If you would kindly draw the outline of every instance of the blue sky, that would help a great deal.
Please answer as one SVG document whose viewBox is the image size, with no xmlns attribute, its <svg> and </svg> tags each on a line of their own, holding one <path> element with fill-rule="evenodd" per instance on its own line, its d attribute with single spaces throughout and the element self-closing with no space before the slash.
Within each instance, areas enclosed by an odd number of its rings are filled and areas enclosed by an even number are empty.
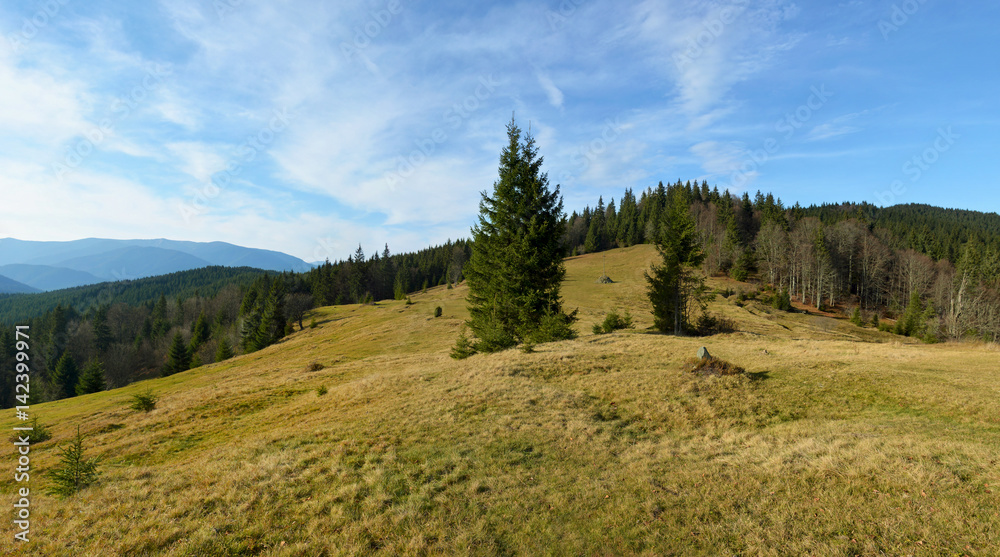
<svg viewBox="0 0 1000 557">
<path fill-rule="evenodd" d="M 862 200 L 884 205 L 913 202 L 1000 212 L 996 158 L 1000 126 L 1000 52 L 996 41 L 1000 7 L 987 2 L 959 3 L 940 0 L 804 2 L 734 0 L 726 2 L 572 0 L 514 3 L 384 0 L 337 2 L 234 0 L 125 1 L 38 0 L 2 4 L 0 13 L 0 237 L 60 241 L 88 237 L 216 240 L 283 251 L 310 261 L 345 258 L 361 242 L 369 253 L 387 243 L 397 253 L 469 235 L 481 191 L 492 186 L 510 114 L 536 135 L 551 182 L 561 184 L 567 212 L 663 181 L 701 179 L 736 192 L 772 191 L 788 204 Z"/>
</svg>

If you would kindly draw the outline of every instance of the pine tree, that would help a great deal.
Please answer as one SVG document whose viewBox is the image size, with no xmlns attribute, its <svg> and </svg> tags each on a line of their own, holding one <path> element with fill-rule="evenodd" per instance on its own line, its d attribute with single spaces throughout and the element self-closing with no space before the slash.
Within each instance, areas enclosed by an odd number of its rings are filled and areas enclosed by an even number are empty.
<svg viewBox="0 0 1000 557">
<path fill-rule="evenodd" d="M 50 377 L 50 381 L 57 390 L 57 399 L 67 398 L 75 395 L 79 372 L 77 365 L 75 361 L 68 351 L 63 353 L 56 365 L 54 372 Z"/>
<path fill-rule="evenodd" d="M 90 361 L 85 368 L 75 388 L 76 394 L 81 395 L 103 391 L 106 387 L 105 380 L 105 374 L 103 366 L 96 358 Z"/>
<path fill-rule="evenodd" d="M 234 356 L 226 338 L 222 336 L 219 340 L 215 356 L 215 361 L 220 362 L 228 359 Z"/>
<path fill-rule="evenodd" d="M 53 482 L 48 490 L 50 494 L 66 497 L 74 494 L 81 489 L 95 482 L 98 476 L 97 467 L 98 459 L 84 459 L 83 438 L 78 425 L 76 437 L 66 447 L 60 447 L 60 463 L 48 473 Z"/>
<path fill-rule="evenodd" d="M 468 324 L 477 339 L 475 349 L 490 352 L 504 349 L 525 341 L 543 342 L 574 335 L 570 324 L 575 316 L 563 313 L 559 289 L 565 272 L 562 261 L 563 250 L 561 243 L 565 225 L 562 215 L 562 202 L 558 186 L 550 191 L 547 175 L 540 170 L 543 161 L 530 134 L 522 141 L 521 132 L 512 119 L 507 128 L 509 142 L 502 152 L 498 179 L 494 184 L 492 195 L 483 191 L 478 224 L 473 229 L 472 255 L 464 270 L 470 292 L 468 298 L 470 317 Z"/>
<path fill-rule="evenodd" d="M 180 331 L 178 331 L 174 337 L 168 355 L 168 359 L 162 371 L 162 376 L 167 376 L 190 369 L 191 359 L 191 355 Z"/>
<path fill-rule="evenodd" d="M 691 330 L 690 307 L 701 300 L 704 280 L 698 273 L 698 269 L 705 257 L 694 222 L 689 212 L 687 202 L 679 191 L 671 195 L 663 214 L 660 236 L 657 241 L 657 247 L 662 259 L 661 264 L 652 266 L 652 275 L 645 273 L 649 284 L 648 293 L 653 306 L 654 324 L 661 332 L 679 335 Z"/>
<path fill-rule="evenodd" d="M 107 307 L 100 307 L 95 312 L 92 322 L 92 326 L 94 337 L 94 346 L 98 353 L 103 354 L 110 347 L 113 337 L 110 328 L 107 323 Z"/>
<path fill-rule="evenodd" d="M 191 350 L 193 352 L 197 350 L 200 346 L 210 338 L 210 331 L 206 314 L 202 311 L 192 329 Z"/>
<path fill-rule="evenodd" d="M 586 253 L 593 253 L 606 249 L 606 237 L 607 233 L 606 210 L 602 197 L 600 197 L 598 204 L 591 219 L 584 247 Z"/>
</svg>

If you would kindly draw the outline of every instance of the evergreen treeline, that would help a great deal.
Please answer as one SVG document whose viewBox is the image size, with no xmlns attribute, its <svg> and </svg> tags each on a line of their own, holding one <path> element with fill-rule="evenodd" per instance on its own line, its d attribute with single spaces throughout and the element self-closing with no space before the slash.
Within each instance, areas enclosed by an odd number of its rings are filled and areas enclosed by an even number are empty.
<svg viewBox="0 0 1000 557">
<path fill-rule="evenodd" d="M 55 309 L 58 306 L 84 311 L 95 305 L 115 303 L 123 303 L 134 306 L 156 301 L 161 295 L 171 299 L 179 297 L 186 299 L 196 295 L 213 296 L 227 285 L 248 285 L 264 271 L 256 268 L 212 266 L 141 279 L 108 282 L 34 294 L 0 294 L 0 324 L 21 323 Z"/>
<path fill-rule="evenodd" d="M 381 253 L 376 252 L 367 259 L 361 246 L 347 260 L 334 263 L 328 261 L 309 272 L 305 280 L 311 285 L 314 298 L 318 306 L 368 302 L 386 299 L 403 299 L 408 293 L 433 286 L 456 284 L 462 280 L 464 267 L 471 254 L 471 246 L 465 239 L 415 252 L 392 256 L 387 245 Z"/>
<path fill-rule="evenodd" d="M 571 214 L 563 241 L 568 253 L 577 254 L 656 241 L 669 194 L 676 192 L 684 199 L 696 224 L 705 254 L 703 269 L 708 275 L 723 273 L 741 281 L 755 280 L 774 287 L 776 291 L 818 308 L 858 308 L 859 321 L 875 321 L 880 317 L 900 318 L 897 332 L 928 338 L 977 337 L 995 341 L 1000 339 L 1000 215 L 913 205 L 880 208 L 865 204 L 848 204 L 785 208 L 780 199 L 757 192 L 753 199 L 745 192 L 740 198 L 696 182 L 679 182 L 665 187 L 662 183 L 641 193 L 638 202 L 631 190 L 626 190 L 617 210 L 613 199 L 606 205 L 601 197 L 595 208 Z"/>
</svg>

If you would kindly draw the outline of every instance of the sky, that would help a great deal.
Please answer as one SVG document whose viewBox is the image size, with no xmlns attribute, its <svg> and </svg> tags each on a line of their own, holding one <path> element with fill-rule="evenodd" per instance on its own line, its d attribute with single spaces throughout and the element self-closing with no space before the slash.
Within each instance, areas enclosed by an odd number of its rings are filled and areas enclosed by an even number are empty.
<svg viewBox="0 0 1000 557">
<path fill-rule="evenodd" d="M 652 1 L 554 0 L 538 2 L 217 0 L 25 0 L 0 4 L 0 238 L 70 240 L 88 237 L 219 241 L 286 252 L 308 261 L 343 260 L 357 248 L 405 252 L 470 235 L 482 190 L 491 190 L 511 116 L 536 138 L 551 185 L 559 184 L 567 212 L 676 179 L 702 181 L 734 193 L 772 192 L 788 205 L 830 202 L 915 203 L 998 212 L 1000 175 L 995 161 L 1000 140 L 1000 6 L 990 2 L 904 1 Z"/>
</svg>

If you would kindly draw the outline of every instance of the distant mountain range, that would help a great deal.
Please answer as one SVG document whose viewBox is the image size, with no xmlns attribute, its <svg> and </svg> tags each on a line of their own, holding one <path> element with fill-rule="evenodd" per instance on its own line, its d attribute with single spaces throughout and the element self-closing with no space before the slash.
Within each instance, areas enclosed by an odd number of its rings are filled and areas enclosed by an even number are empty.
<svg viewBox="0 0 1000 557">
<path fill-rule="evenodd" d="M 313 266 L 300 259 L 281 252 L 243 247 L 221 242 L 204 243 L 161 239 L 151 240 L 118 240 L 93 238 L 66 242 L 48 242 L 28 241 L 6 238 L 0 240 L 0 293 L 17 293 L 55 290 L 109 281 L 130 280 L 211 266 L 248 267 L 276 271 L 307 271 Z"/>
</svg>

